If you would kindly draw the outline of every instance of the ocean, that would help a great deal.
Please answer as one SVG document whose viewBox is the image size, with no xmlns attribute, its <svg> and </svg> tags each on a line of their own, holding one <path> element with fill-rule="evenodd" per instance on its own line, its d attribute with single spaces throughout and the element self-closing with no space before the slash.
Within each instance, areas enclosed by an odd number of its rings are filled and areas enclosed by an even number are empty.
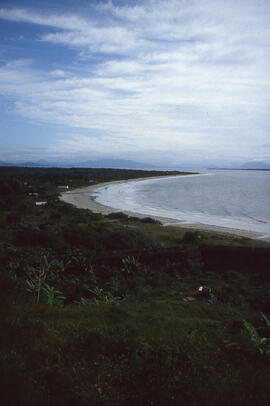
<svg viewBox="0 0 270 406">
<path fill-rule="evenodd" d="M 114 183 L 110 185 L 97 188 L 95 192 L 97 202 L 115 209 L 120 210 L 172 219 L 181 224 L 200 224 L 224 227 L 260 233 L 264 237 L 270 237 L 270 171 L 224 170 L 204 170 L 198 175 L 193 175 L 131 181 L 124 183 Z"/>
</svg>

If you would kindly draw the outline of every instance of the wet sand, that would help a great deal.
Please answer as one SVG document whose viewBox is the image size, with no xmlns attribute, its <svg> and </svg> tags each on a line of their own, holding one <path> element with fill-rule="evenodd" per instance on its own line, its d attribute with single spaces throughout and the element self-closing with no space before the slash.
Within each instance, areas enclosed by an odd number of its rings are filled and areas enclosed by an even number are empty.
<svg viewBox="0 0 270 406">
<path fill-rule="evenodd" d="M 95 213 L 99 213 L 103 215 L 107 215 L 114 212 L 119 212 L 120 210 L 106 206 L 96 202 L 96 189 L 113 184 L 119 184 L 134 181 L 141 181 L 149 179 L 165 178 L 163 177 L 151 177 L 147 178 L 141 178 L 126 180 L 106 182 L 64 192 L 61 194 L 60 199 L 67 203 L 69 203 L 79 208 L 88 209 Z M 121 210 L 124 213 L 128 215 L 140 218 L 149 217 L 160 221 L 165 226 L 171 226 L 218 233 L 218 234 L 229 235 L 254 239 L 259 239 L 263 236 L 258 233 L 250 231 L 242 230 L 199 223 L 191 223 L 193 224 L 182 223 L 175 219 L 155 216 L 137 213 L 126 210 Z M 266 241 L 270 242 L 270 237 L 266 238 L 262 238 L 262 241 Z M 180 176 L 190 176 L 188 175 L 177 175 Z"/>
</svg>

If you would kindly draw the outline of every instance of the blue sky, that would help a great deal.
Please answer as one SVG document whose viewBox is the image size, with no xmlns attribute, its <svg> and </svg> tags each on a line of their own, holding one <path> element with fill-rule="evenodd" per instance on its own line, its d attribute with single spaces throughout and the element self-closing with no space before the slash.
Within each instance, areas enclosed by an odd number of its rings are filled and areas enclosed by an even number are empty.
<svg viewBox="0 0 270 406">
<path fill-rule="evenodd" d="M 270 161 L 270 0 L 199 0 L 91 1 L 87 0 L 69 1 L 0 0 L 0 160 L 79 160 L 105 158 L 123 158 L 163 165 L 234 165 L 253 160 Z"/>
</svg>

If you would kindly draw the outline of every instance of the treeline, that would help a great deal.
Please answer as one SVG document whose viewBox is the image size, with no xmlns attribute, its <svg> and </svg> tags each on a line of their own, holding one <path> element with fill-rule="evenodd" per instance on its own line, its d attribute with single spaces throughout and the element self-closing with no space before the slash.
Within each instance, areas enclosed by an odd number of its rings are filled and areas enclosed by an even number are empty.
<svg viewBox="0 0 270 406">
<path fill-rule="evenodd" d="M 104 220 L 100 215 L 94 214 L 87 210 L 80 210 L 58 200 L 60 190 L 56 187 L 62 185 L 74 188 L 101 182 L 150 176 L 167 176 L 168 172 L 154 171 L 128 170 L 112 169 L 89 169 L 73 168 L 69 169 L 47 168 L 2 168 L 0 170 L 0 210 L 1 240 L 18 246 L 37 246 L 50 247 L 56 250 L 61 250 L 72 247 L 82 247 L 93 250 L 139 248 L 149 243 L 139 231 L 128 229 Z M 47 206 L 39 207 L 35 206 L 37 201 L 45 201 Z M 181 174 L 174 171 L 170 175 Z"/>
<path fill-rule="evenodd" d="M 177 175 L 184 174 L 187 172 L 171 171 L 154 171 L 119 169 L 110 169 L 106 168 L 102 169 L 96 168 L 33 168 L 11 167 L 0 167 L 0 194 L 5 193 L 9 190 L 10 193 L 18 193 L 20 186 L 23 190 L 23 183 L 27 182 L 30 186 L 46 188 L 64 184 L 73 187 L 86 186 L 93 182 L 97 183 L 102 182 L 132 179 L 138 178 L 160 176 Z"/>
</svg>

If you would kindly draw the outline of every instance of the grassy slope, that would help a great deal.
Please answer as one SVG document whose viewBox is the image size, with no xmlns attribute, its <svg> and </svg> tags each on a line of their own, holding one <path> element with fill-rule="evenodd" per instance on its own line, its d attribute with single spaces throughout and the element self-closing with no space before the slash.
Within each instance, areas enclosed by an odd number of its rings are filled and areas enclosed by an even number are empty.
<svg viewBox="0 0 270 406">
<path fill-rule="evenodd" d="M 200 405 L 204 404 L 223 405 L 269 404 L 270 358 L 265 353 L 261 354 L 243 325 L 243 320 L 248 320 L 257 328 L 261 337 L 269 337 L 269 330 L 259 311 L 269 309 L 270 286 L 253 275 L 229 272 L 222 275 L 197 272 L 191 274 L 188 270 L 176 267 L 165 273 L 155 268 L 146 273 L 138 266 L 128 272 L 112 269 L 109 279 L 98 278 L 97 285 L 116 296 L 122 291 L 122 299 L 111 304 L 95 303 L 93 296 L 86 305 L 67 304 L 63 307 L 46 305 L 47 297 L 43 294 L 40 305 L 34 305 L 35 297 L 26 291 L 27 267 L 38 259 L 42 250 L 59 259 L 62 253 L 71 249 L 73 242 L 80 253 L 79 284 L 85 283 L 82 270 L 83 259 L 89 248 L 119 247 L 174 246 L 182 242 L 185 230 L 177 228 L 163 228 L 156 224 L 147 224 L 129 219 L 117 220 L 103 219 L 84 210 L 78 210 L 59 202 L 52 202 L 46 210 L 37 209 L 31 200 L 22 196 L 11 208 L 4 206 L 1 217 L 3 225 L 0 278 L 1 289 L 0 382 L 2 404 L 9 405 L 120 405 Z M 204 303 L 183 301 L 184 297 L 195 292 L 200 285 L 211 286 L 220 303 L 213 307 Z M 203 243 L 256 244 L 249 240 L 206 233 L 201 233 Z M 55 282 L 58 289 L 69 291 L 63 281 L 73 281 L 67 273 Z M 20 221 L 5 222 L 10 211 L 20 216 Z M 43 233 L 43 238 L 33 247 L 36 236 Z M 49 184 L 47 192 L 55 198 L 55 193 Z M 236 344 L 227 348 L 225 340 Z M 65 229 L 72 230 L 72 235 L 67 235 Z M 225 305 L 230 300 L 232 311 Z M 18 237 L 23 230 L 24 240 Z M 21 204 L 19 213 L 17 203 Z"/>
<path fill-rule="evenodd" d="M 260 355 L 248 345 L 248 337 L 242 338 L 239 332 L 240 321 L 244 318 L 249 318 L 256 322 L 256 313 L 236 306 L 231 314 L 223 306 L 218 306 L 213 309 L 203 303 L 184 303 L 175 289 L 165 292 L 153 292 L 143 299 L 132 297 L 119 305 L 90 305 L 86 307 L 49 308 L 41 306 L 19 309 L 6 322 L 2 322 L 5 334 L 1 336 L 2 346 L 5 350 L 5 358 L 1 366 L 1 382 L 6 396 L 12 404 L 69 404 L 82 405 L 95 404 L 129 404 L 139 405 L 150 404 L 158 405 L 171 404 L 206 404 L 210 399 L 212 404 L 253 404 L 258 400 L 260 405 L 268 404 L 270 394 L 268 384 L 270 376 L 269 359 Z M 236 335 L 239 341 L 239 348 L 225 349 L 224 339 Z"/>
</svg>

